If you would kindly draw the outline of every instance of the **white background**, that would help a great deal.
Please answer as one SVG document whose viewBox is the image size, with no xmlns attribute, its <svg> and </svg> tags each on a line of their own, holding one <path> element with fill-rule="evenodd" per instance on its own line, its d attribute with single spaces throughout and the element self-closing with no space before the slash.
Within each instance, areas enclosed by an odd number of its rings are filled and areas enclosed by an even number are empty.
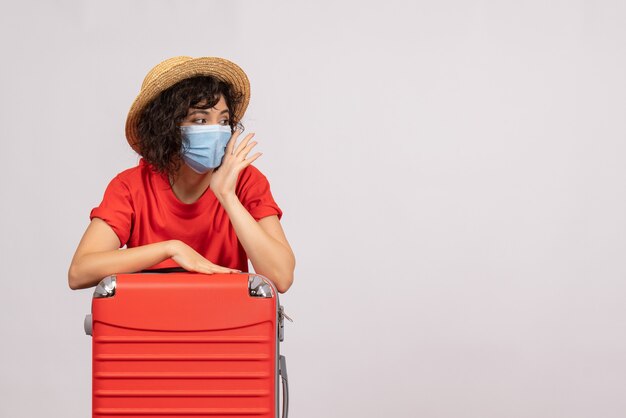
<svg viewBox="0 0 626 418">
<path fill-rule="evenodd" d="M 0 119 L 2 299 L 0 321 L 0 416 L 9 418 L 56 417 L 83 418 L 91 414 L 91 340 L 83 331 L 83 317 L 89 312 L 93 288 L 73 292 L 67 285 L 67 269 L 75 249 L 110 179 L 139 161 L 124 138 L 125 117 L 146 73 L 157 63 L 174 55 L 220 56 L 238 63 L 251 79 L 252 97 L 244 122 L 265 154 L 254 163 L 269 179 L 274 197 L 284 212 L 282 223 L 297 259 L 295 284 L 281 299 L 295 323 L 288 323 L 283 351 L 288 356 L 292 418 L 371 417 L 521 417 L 626 417 L 625 249 L 626 215 L 626 3 L 619 1 L 343 1 L 64 1 L 3 1 L 0 12 Z"/>
</svg>

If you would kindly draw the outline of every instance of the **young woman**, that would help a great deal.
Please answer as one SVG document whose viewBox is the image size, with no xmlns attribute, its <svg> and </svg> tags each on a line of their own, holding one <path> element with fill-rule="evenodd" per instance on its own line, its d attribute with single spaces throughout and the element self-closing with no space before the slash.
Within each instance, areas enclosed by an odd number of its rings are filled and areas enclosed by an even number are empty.
<svg viewBox="0 0 626 418">
<path fill-rule="evenodd" d="M 257 142 L 249 142 L 255 134 L 249 134 L 237 145 L 237 141 L 243 128 L 240 122 L 249 102 L 250 91 L 248 78 L 240 67 L 228 60 L 214 57 L 173 57 L 155 66 L 147 75 L 127 117 L 126 136 L 132 148 L 142 157 L 137 166 L 119 173 L 109 184 L 100 205 L 91 211 L 89 224 L 72 259 L 68 274 L 70 289 L 81 289 L 95 286 L 102 278 L 115 273 L 128 273 L 157 268 L 181 267 L 188 271 L 210 274 L 248 272 L 248 257 L 256 272 L 271 279 L 280 293 L 286 292 L 292 284 L 296 259 L 279 222 L 282 212 L 274 200 L 267 179 L 252 163 L 262 154 L 248 155 Z"/>
</svg>

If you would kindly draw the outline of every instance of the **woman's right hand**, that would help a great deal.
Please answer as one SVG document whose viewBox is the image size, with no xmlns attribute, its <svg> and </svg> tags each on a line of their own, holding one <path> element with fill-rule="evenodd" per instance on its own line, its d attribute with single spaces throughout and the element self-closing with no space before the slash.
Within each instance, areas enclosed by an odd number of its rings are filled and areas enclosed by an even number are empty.
<svg viewBox="0 0 626 418">
<path fill-rule="evenodd" d="M 214 264 L 185 243 L 179 240 L 174 240 L 170 242 L 169 254 L 171 254 L 171 258 L 179 265 L 187 271 L 207 274 L 220 273 L 241 273 L 240 270 L 225 267 Z"/>
</svg>

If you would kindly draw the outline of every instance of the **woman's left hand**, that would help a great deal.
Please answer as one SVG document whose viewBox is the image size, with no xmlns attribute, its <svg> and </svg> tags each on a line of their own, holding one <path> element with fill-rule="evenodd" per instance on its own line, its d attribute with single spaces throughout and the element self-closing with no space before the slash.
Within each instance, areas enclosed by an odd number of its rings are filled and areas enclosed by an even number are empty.
<svg viewBox="0 0 626 418">
<path fill-rule="evenodd" d="M 235 148 L 235 144 L 241 130 L 237 129 L 232 135 L 227 145 L 223 159 L 219 168 L 211 174 L 210 188 L 219 199 L 235 194 L 235 189 L 239 174 L 242 170 L 263 154 L 258 152 L 250 158 L 246 158 L 248 154 L 257 143 L 256 141 L 249 143 L 250 139 L 254 136 L 254 133 L 250 133 Z"/>
</svg>

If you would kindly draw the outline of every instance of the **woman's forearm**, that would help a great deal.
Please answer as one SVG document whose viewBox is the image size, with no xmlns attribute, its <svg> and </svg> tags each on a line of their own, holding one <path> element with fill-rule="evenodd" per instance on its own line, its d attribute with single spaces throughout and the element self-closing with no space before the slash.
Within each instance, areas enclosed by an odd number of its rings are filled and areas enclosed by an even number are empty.
<svg viewBox="0 0 626 418">
<path fill-rule="evenodd" d="M 233 194 L 226 196 L 217 196 L 228 215 L 238 238 L 253 265 L 255 272 L 265 276 L 271 279 L 280 293 L 284 293 L 291 285 L 293 281 L 293 274 L 295 267 L 295 259 L 290 249 L 286 247 L 267 233 L 263 229 L 242 204 L 237 196 Z"/>
<path fill-rule="evenodd" d="M 159 263 L 171 257 L 175 241 L 164 241 L 137 247 L 84 254 L 72 263 L 69 272 L 69 280 L 71 289 L 81 289 L 96 286 L 100 280 L 109 275 L 117 273 L 130 273 L 140 271 Z"/>
</svg>

